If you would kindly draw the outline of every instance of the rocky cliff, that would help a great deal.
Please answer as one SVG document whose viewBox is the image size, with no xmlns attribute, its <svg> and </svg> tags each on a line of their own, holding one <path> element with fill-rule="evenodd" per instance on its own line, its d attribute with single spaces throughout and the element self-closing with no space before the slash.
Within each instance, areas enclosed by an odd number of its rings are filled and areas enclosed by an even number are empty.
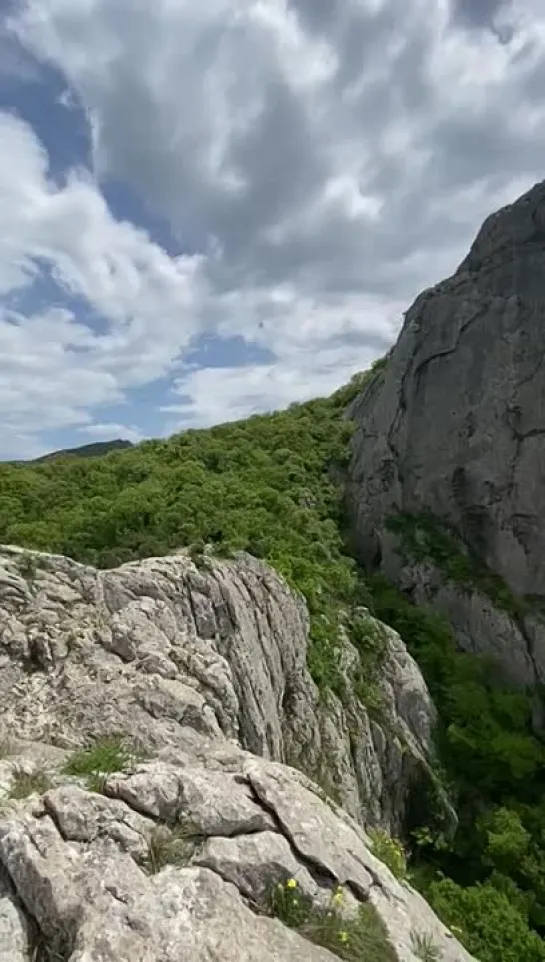
<svg viewBox="0 0 545 962">
<path fill-rule="evenodd" d="M 431 603 L 450 620 L 462 649 L 494 655 L 518 684 L 545 682 L 545 360 L 545 186 L 544 182 L 485 221 L 467 257 L 452 277 L 420 295 L 407 313 L 400 337 L 386 363 L 355 401 L 350 412 L 357 422 L 350 473 L 349 494 L 359 554 L 368 565 L 378 565 L 419 603 Z"/>
<path fill-rule="evenodd" d="M 1 548 L 0 563 L 0 959 L 4 962 L 63 959 L 72 962 L 192 962 L 319 961 L 349 956 L 350 940 L 360 940 L 362 958 L 408 962 L 431 956 L 449 962 L 470 962 L 470 957 L 417 894 L 374 857 L 364 825 L 399 825 L 412 777 L 426 769 L 433 709 L 421 675 L 396 634 L 388 629 L 381 716 L 373 719 L 350 688 L 351 645 L 339 639 L 339 658 L 347 665 L 345 698 L 321 698 L 307 671 L 308 616 L 305 606 L 269 568 L 245 555 L 234 561 L 202 561 L 197 567 L 185 553 L 100 572 L 57 556 Z"/>
</svg>

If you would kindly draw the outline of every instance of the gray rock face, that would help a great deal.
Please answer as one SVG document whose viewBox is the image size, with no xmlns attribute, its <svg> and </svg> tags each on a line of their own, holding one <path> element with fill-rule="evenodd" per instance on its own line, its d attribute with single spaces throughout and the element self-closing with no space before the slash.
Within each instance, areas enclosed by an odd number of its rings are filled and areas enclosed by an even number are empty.
<svg viewBox="0 0 545 962">
<path fill-rule="evenodd" d="M 404 800 L 392 779 L 408 777 L 407 762 L 423 765 L 433 714 L 423 681 L 396 634 L 390 633 L 384 683 L 386 720 L 380 729 L 348 690 L 348 710 L 335 699 L 324 705 L 306 671 L 307 617 L 304 606 L 271 570 L 249 558 L 215 563 L 201 572 L 183 555 L 132 564 L 111 572 L 98 572 L 64 559 L 4 548 L 0 580 L 0 962 L 30 962 L 42 957 L 74 962 L 282 962 L 324 962 L 338 958 L 332 945 L 323 948 L 311 927 L 290 928 L 271 912 L 271 892 L 288 878 L 297 879 L 297 896 L 308 899 L 315 919 L 329 911 L 342 886 L 341 904 L 334 908 L 344 926 L 366 918 L 366 938 L 380 940 L 380 961 L 416 962 L 417 938 L 429 940 L 445 962 L 472 962 L 468 954 L 408 884 L 398 882 L 372 854 L 365 830 L 301 771 L 281 763 L 290 754 L 305 755 L 312 771 L 321 752 L 321 766 L 361 823 L 400 814 Z M 113 762 L 107 753 L 96 758 L 91 773 L 74 760 L 74 749 L 117 733 L 128 749 Z"/>
<path fill-rule="evenodd" d="M 545 680 L 545 625 L 538 611 L 545 599 L 545 273 L 545 186 L 544 182 L 485 221 L 466 259 L 452 277 L 420 295 L 407 313 L 402 332 L 385 368 L 356 400 L 351 412 L 357 423 L 349 485 L 359 550 L 367 562 L 380 560 L 387 573 L 400 581 L 402 565 L 396 552 L 397 543 L 384 524 L 391 513 L 429 514 L 451 525 L 468 549 L 506 584 L 515 596 L 530 596 L 536 611 L 516 621 L 504 615 L 483 591 L 462 592 L 451 587 L 438 598 L 420 570 L 413 586 L 452 619 L 461 646 L 498 654 L 513 678 L 523 683 Z"/>
<path fill-rule="evenodd" d="M 251 756 L 238 748 L 225 755 L 215 751 L 214 743 L 193 732 L 189 739 L 193 749 L 189 769 L 161 762 L 143 763 L 133 769 L 105 778 L 100 795 L 66 783 L 36 798 L 11 803 L 0 815 L 0 860 L 9 882 L 0 897 L 0 957 L 6 962 L 29 962 L 37 944 L 71 962 L 133 962 L 134 958 L 148 962 L 253 962 L 257 957 L 264 962 L 333 962 L 337 955 L 289 927 L 267 913 L 273 889 L 290 878 L 297 880 L 297 897 L 308 897 L 317 912 L 331 911 L 332 899 L 342 887 L 338 916 L 347 929 L 363 905 L 372 905 L 383 926 L 382 941 L 391 948 L 380 958 L 416 962 L 417 936 L 428 939 L 445 962 L 472 962 L 467 953 L 408 885 L 399 883 L 371 853 L 367 836 L 346 814 L 336 812 L 316 795 L 316 786 L 295 770 Z M 29 935 L 20 905 L 34 918 L 38 930 Z M 206 791 L 192 794 L 195 783 L 211 786 L 211 800 Z M 175 848 L 185 828 L 185 848 Z M 162 848 L 157 847 L 158 831 L 162 831 Z"/>
<path fill-rule="evenodd" d="M 425 765 L 435 712 L 419 670 L 395 632 L 383 628 L 387 651 L 383 676 L 384 726 L 371 718 L 356 697 L 347 673 L 347 694 L 342 704 L 334 695 L 322 699 L 307 670 L 308 614 L 304 604 L 271 569 L 246 555 L 235 561 L 211 561 L 199 570 L 186 555 L 142 561 L 104 573 L 64 559 L 0 548 L 0 721 L 11 735 L 68 749 L 91 737 L 127 732 L 147 750 L 179 753 L 185 745 L 181 733 L 188 727 L 205 736 L 236 744 L 260 756 L 300 767 L 363 824 L 382 824 L 396 831 L 402 821 L 408 786 L 414 774 Z M 338 639 L 347 665 L 360 657 L 351 646 Z"/>
</svg>

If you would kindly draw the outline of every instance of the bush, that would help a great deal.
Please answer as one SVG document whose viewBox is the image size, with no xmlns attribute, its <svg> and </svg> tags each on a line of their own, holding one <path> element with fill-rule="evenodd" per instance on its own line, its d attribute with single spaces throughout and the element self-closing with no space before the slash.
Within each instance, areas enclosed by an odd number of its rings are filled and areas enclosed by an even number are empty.
<svg viewBox="0 0 545 962">
<path fill-rule="evenodd" d="M 545 959 L 545 943 L 528 926 L 528 920 L 506 895 L 488 883 L 462 888 L 448 878 L 432 884 L 427 894 L 433 908 L 456 933 L 468 950 L 482 962 L 541 962 Z"/>
<path fill-rule="evenodd" d="M 355 917 L 346 918 L 343 914 L 344 893 L 341 886 L 337 886 L 331 893 L 330 903 L 327 909 L 315 908 L 311 898 L 302 891 L 297 880 L 292 878 L 276 884 L 271 893 L 271 914 L 315 944 L 326 948 L 335 955 L 348 962 L 361 962 L 368 959 L 374 962 L 395 962 L 397 955 L 387 939 L 385 928 L 374 907 L 369 903 L 361 905 Z"/>
</svg>

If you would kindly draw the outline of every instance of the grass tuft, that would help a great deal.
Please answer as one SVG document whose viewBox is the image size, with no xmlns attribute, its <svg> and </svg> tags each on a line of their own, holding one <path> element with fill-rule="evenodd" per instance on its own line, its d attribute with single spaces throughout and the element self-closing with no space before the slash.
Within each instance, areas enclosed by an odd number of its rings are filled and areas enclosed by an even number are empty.
<svg viewBox="0 0 545 962">
<path fill-rule="evenodd" d="M 329 907 L 325 910 L 315 908 L 311 898 L 302 891 L 296 878 L 289 878 L 275 886 L 271 894 L 271 913 L 286 925 L 296 930 L 308 940 L 326 949 L 347 962 L 396 962 L 397 956 L 387 937 L 385 927 L 371 903 L 362 904 L 354 918 L 343 917 L 344 892 L 341 885 L 332 890 Z"/>
<path fill-rule="evenodd" d="M 82 778 L 90 790 L 99 792 L 103 790 L 105 780 L 108 775 L 125 771 L 132 765 L 144 758 L 143 753 L 130 747 L 122 736 L 110 736 L 98 740 L 91 746 L 75 752 L 67 761 L 63 770 L 65 774 Z"/>
<path fill-rule="evenodd" d="M 422 962 L 441 962 L 443 955 L 442 950 L 434 943 L 433 936 L 429 933 L 419 933 L 414 930 L 411 934 L 411 948 L 414 955 Z"/>
<path fill-rule="evenodd" d="M 43 771 L 36 771 L 29 773 L 18 769 L 15 773 L 9 793 L 10 799 L 19 800 L 25 798 L 33 794 L 42 794 L 49 790 L 52 786 L 52 782 L 49 776 Z"/>
<path fill-rule="evenodd" d="M 192 856 L 195 852 L 201 836 L 191 825 L 179 825 L 171 828 L 166 825 L 157 825 L 153 830 L 148 841 L 148 851 L 147 864 L 150 874 L 156 874 L 167 865 L 186 866 L 190 861 Z"/>
</svg>

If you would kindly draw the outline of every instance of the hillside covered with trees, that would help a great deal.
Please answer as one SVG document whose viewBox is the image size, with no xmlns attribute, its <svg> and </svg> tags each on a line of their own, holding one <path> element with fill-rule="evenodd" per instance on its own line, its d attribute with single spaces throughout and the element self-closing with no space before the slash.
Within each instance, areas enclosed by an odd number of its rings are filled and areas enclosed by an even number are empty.
<svg viewBox="0 0 545 962">
<path fill-rule="evenodd" d="M 538 962 L 545 957 L 545 745 L 532 729 L 532 694 L 509 688 L 483 659 L 456 652 L 450 628 L 433 612 L 415 607 L 378 574 L 366 577 L 349 551 L 340 479 L 348 460 L 352 426 L 344 416 L 346 405 L 369 375 L 362 375 L 331 397 L 292 406 L 285 411 L 152 441 L 94 458 L 60 457 L 37 464 L 0 464 L 0 541 L 67 555 L 99 567 L 112 567 L 133 559 L 165 554 L 188 545 L 196 560 L 205 564 L 207 552 L 225 556 L 243 549 L 271 563 L 307 599 L 312 621 L 309 669 L 325 697 L 329 688 L 343 695 L 334 652 L 339 623 L 345 624 L 362 657 L 361 698 L 373 711 L 380 711 L 372 676 L 380 669 L 380 649 L 365 634 L 354 610 L 367 604 L 379 618 L 396 628 L 421 667 L 441 716 L 436 735 L 437 771 L 460 816 L 455 838 L 446 837 L 435 827 L 429 806 L 415 801 L 405 841 L 409 854 L 409 876 L 470 951 L 484 962 Z"/>
</svg>

